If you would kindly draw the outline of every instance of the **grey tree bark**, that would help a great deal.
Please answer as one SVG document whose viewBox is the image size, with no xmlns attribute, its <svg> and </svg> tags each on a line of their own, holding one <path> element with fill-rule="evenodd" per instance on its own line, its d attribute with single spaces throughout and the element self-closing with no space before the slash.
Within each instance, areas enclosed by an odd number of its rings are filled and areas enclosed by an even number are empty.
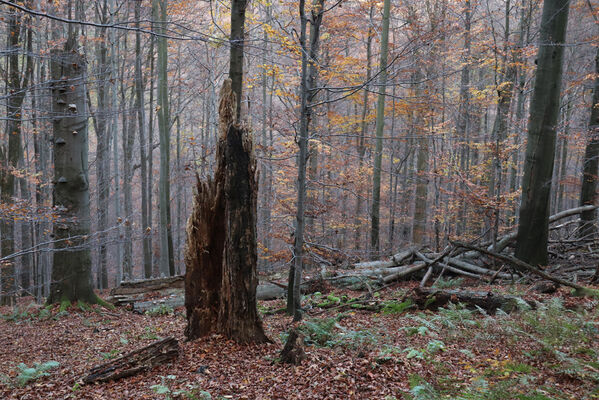
<svg viewBox="0 0 599 400">
<path fill-rule="evenodd" d="M 55 251 L 53 257 L 52 283 L 48 303 L 66 303 L 79 300 L 92 303 L 98 300 L 92 289 L 91 274 L 91 255 L 87 238 L 90 232 L 90 215 L 88 165 L 88 133 L 85 75 L 86 68 L 84 56 L 77 52 L 78 47 L 77 42 L 78 33 L 73 27 L 69 27 L 69 34 L 63 50 L 52 51 L 52 107 L 54 139 L 54 158 L 53 203 L 59 214 L 59 220 L 54 226 Z"/>
<path fill-rule="evenodd" d="M 383 14 L 381 40 L 381 50 L 379 68 L 379 86 L 377 103 L 376 126 L 376 139 L 374 160 L 372 201 L 371 218 L 371 230 L 370 241 L 372 256 L 378 259 L 378 254 L 380 250 L 380 236 L 379 232 L 380 226 L 380 202 L 381 180 L 382 155 L 385 109 L 385 103 L 387 79 L 387 67 L 389 35 L 390 0 L 385 0 L 383 7 Z"/>
<path fill-rule="evenodd" d="M 304 242 L 306 187 L 306 170 L 308 153 L 309 133 L 309 128 L 312 116 L 312 105 L 316 92 L 311 89 L 315 87 L 318 72 L 316 64 L 319 48 L 320 31 L 324 10 L 324 0 L 313 0 L 311 18 L 306 17 L 305 0 L 300 0 L 299 4 L 300 24 L 300 46 L 302 51 L 300 93 L 301 98 L 300 115 L 300 126 L 297 139 L 299 148 L 298 161 L 298 187 L 294 241 L 294 260 L 289 272 L 289 278 L 287 300 L 287 312 L 294 315 L 294 320 L 300 320 L 302 316 L 301 311 L 301 297 L 300 288 L 304 255 Z M 307 26 L 310 21 L 310 42 L 308 46 Z"/>
<path fill-rule="evenodd" d="M 141 226 L 143 238 L 142 241 L 143 265 L 144 277 L 147 279 L 152 276 L 152 260 L 150 240 L 151 238 L 151 224 L 148 219 L 151 218 L 151 208 L 148 199 L 148 193 L 150 190 L 148 176 L 148 161 L 145 132 L 145 115 L 144 92 L 145 84 L 142 71 L 141 32 L 136 31 L 135 52 L 136 56 L 135 65 L 135 79 L 136 101 L 135 107 L 137 111 L 139 138 L 140 160 L 141 186 Z M 141 11 L 141 1 L 137 1 L 135 5 L 134 13 L 137 29 L 140 25 Z"/>
<path fill-rule="evenodd" d="M 170 224 L 170 165 L 170 117 L 168 91 L 168 53 L 166 36 L 159 36 L 156 40 L 158 57 L 157 74 L 158 78 L 157 87 L 157 110 L 160 141 L 160 167 L 159 190 L 160 230 L 160 275 L 171 276 L 175 274 L 172 238 L 172 232 Z M 167 13 L 167 0 L 153 0 L 153 16 L 156 32 L 162 35 L 166 35 Z"/>
<path fill-rule="evenodd" d="M 534 266 L 546 265 L 548 260 L 547 244 L 548 234 L 549 201 L 555 149 L 556 128 L 560 99 L 564 47 L 562 45 L 565 40 L 570 0 L 545 0 L 541 20 L 539 49 L 537 59 L 537 71 L 530 108 L 530 117 L 528 127 L 528 137 L 522 187 L 522 197 L 519 214 L 519 223 L 515 254 L 517 258 Z"/>
<path fill-rule="evenodd" d="M 10 10 L 8 15 L 7 48 L 10 52 L 7 63 L 6 80 L 6 88 L 9 95 L 7 99 L 5 138 L 8 142 L 8 147 L 0 146 L 0 160 L 2 164 L 0 171 L 0 199 L 3 204 L 13 203 L 16 186 L 15 173 L 18 169 L 19 160 L 22 156 L 21 140 L 22 126 L 22 108 L 30 75 L 27 71 L 32 68 L 31 57 L 26 57 L 27 61 L 26 65 L 22 67 L 20 63 L 20 39 L 23 17 L 19 11 Z M 0 267 L 0 305 L 11 305 L 15 303 L 17 287 L 16 282 L 16 271 L 13 259 Z M 15 252 L 15 227 L 10 215 L 0 221 L 0 233 L 1 237 L 0 254 L 3 258 Z"/>
<path fill-rule="evenodd" d="M 599 49 L 598 47 L 595 59 L 595 78 L 593 90 L 593 96 L 591 104 L 591 109 L 587 140 L 583 164 L 583 172 L 580 199 L 580 205 L 595 204 L 597 197 L 597 186 L 599 162 Z M 597 215 L 596 210 L 581 213 L 579 236 L 583 238 L 589 238 L 597 233 Z"/>
</svg>

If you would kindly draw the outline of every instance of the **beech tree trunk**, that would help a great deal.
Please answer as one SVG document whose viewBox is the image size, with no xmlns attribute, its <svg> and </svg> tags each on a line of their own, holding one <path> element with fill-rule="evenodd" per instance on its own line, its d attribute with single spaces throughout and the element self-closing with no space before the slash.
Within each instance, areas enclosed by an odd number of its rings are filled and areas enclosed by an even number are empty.
<svg viewBox="0 0 599 400">
<path fill-rule="evenodd" d="M 380 237 L 379 233 L 380 217 L 380 201 L 381 177 L 383 137 L 385 110 L 385 104 L 387 77 L 387 66 L 389 35 L 390 0 L 384 0 L 381 42 L 381 49 L 379 69 L 379 86 L 377 103 L 375 155 L 373 175 L 373 197 L 371 213 L 371 229 L 370 242 L 372 257 L 377 258 L 380 248 Z"/>
<path fill-rule="evenodd" d="M 170 211 L 170 118 L 168 88 L 168 54 L 168 50 L 166 37 L 162 36 L 157 38 L 158 62 L 157 109 L 160 143 L 160 174 L 159 183 L 160 237 L 160 274 L 164 276 L 171 276 L 175 274 Z M 153 0 L 153 16 L 156 22 L 156 31 L 162 35 L 166 35 L 167 5 L 167 0 Z"/>
<path fill-rule="evenodd" d="M 582 184 L 580 198 L 580 206 L 595 204 L 597 193 L 597 187 L 599 160 L 599 49 L 598 47 L 595 59 L 595 77 L 591 107 L 591 114 L 589 124 L 587 144 L 583 164 L 583 171 Z M 581 217 L 579 234 L 581 238 L 586 238 L 596 234 L 597 230 L 596 224 L 597 214 L 596 209 L 582 213 Z"/>
<path fill-rule="evenodd" d="M 48 303 L 62 303 L 80 300 L 92 303 L 98 300 L 92 289 L 91 274 L 91 256 L 87 237 L 90 232 L 90 211 L 88 169 L 88 132 L 85 78 L 85 58 L 77 52 L 77 32 L 70 31 L 64 50 L 52 51 L 52 106 L 54 141 L 54 174 L 53 203 L 59 213 L 59 219 L 54 225 L 55 252 L 53 258 L 52 282 Z"/>
<path fill-rule="evenodd" d="M 569 9 L 569 0 L 545 0 L 542 15 L 539 49 L 537 60 L 537 74 L 532 97 L 524 173 L 522 184 L 522 197 L 519 215 L 518 235 L 515 254 L 517 258 L 534 266 L 547 265 L 548 259 L 547 245 L 548 235 L 549 202 L 555 150 L 556 127 L 559 108 L 564 47 L 562 45 L 565 39 Z"/>
</svg>

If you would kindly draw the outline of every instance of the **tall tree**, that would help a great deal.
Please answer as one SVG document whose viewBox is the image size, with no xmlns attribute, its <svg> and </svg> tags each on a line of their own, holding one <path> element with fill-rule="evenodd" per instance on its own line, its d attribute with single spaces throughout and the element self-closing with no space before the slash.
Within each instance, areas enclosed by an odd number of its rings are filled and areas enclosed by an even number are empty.
<svg viewBox="0 0 599 400">
<path fill-rule="evenodd" d="M 97 75 L 97 108 L 93 120 L 97 140 L 96 155 L 97 213 L 98 249 L 97 253 L 98 283 L 98 288 L 108 288 L 106 232 L 108 225 L 108 214 L 110 179 L 110 142 L 109 119 L 110 86 L 109 82 L 110 66 L 110 60 L 108 59 L 107 28 L 98 28 L 98 39 L 96 43 Z M 107 0 L 103 0 L 101 4 L 96 4 L 96 11 L 97 17 L 102 24 L 108 23 L 108 16 L 109 12 Z"/>
<path fill-rule="evenodd" d="M 135 106 L 137 111 L 139 136 L 141 180 L 141 225 L 143 237 L 142 251 L 143 253 L 143 266 L 144 276 L 146 279 L 152 277 L 151 232 L 151 208 L 148 199 L 148 193 L 150 190 L 148 176 L 148 160 L 146 144 L 145 124 L 144 83 L 142 69 L 141 34 L 139 30 L 141 14 L 141 1 L 136 1 L 134 11 L 137 32 L 136 30 L 135 52 L 136 56 L 135 63 L 135 81 L 136 101 Z"/>
<path fill-rule="evenodd" d="M 8 143 L 8 148 L 0 146 L 0 159 L 2 163 L 0 171 L 0 199 L 3 204 L 13 203 L 15 192 L 15 175 L 19 166 L 19 161 L 22 156 L 21 140 L 22 126 L 22 108 L 26 93 L 32 65 L 31 55 L 26 56 L 27 64 L 20 63 L 21 57 L 21 35 L 23 16 L 20 11 L 11 9 L 8 16 L 7 43 L 8 58 L 6 76 L 6 87 L 9 94 L 7 101 L 5 139 Z M 10 305 L 14 304 L 16 293 L 16 280 L 14 260 L 10 260 L 0 267 L 0 276 L 2 292 L 0 296 L 0 305 Z M 9 214 L 0 220 L 0 234 L 2 239 L 0 249 L 0 256 L 5 257 L 15 252 L 15 226 Z M 27 45 L 28 51 L 31 45 Z"/>
<path fill-rule="evenodd" d="M 536 76 L 530 108 L 530 117 L 528 125 L 528 137 L 522 185 L 522 196 L 519 214 L 519 222 L 515 255 L 521 260 L 534 265 L 546 265 L 548 261 L 548 254 L 547 250 L 548 234 L 549 203 L 555 151 L 556 127 L 559 109 L 564 47 L 570 0 L 545 0 L 541 20 Z"/>
<path fill-rule="evenodd" d="M 362 173 L 366 148 L 365 143 L 365 138 L 367 126 L 367 116 L 369 105 L 368 99 L 369 95 L 370 87 L 369 83 L 371 79 L 372 71 L 371 59 L 372 59 L 373 26 L 374 10 L 374 5 L 372 4 L 369 11 L 369 21 L 367 34 L 366 53 L 366 82 L 363 93 L 363 101 L 360 127 L 360 131 L 356 138 L 356 147 L 358 155 L 358 172 Z M 356 199 L 356 206 L 354 218 L 355 231 L 354 232 L 354 247 L 357 251 L 360 248 L 361 242 L 362 221 L 360 216 L 362 212 L 362 193 L 361 186 L 358 184 Z"/>
<path fill-rule="evenodd" d="M 170 208 L 170 117 L 168 87 L 168 47 L 166 35 L 167 15 L 167 0 L 153 0 L 153 13 L 154 25 L 159 36 L 156 38 L 158 58 L 157 73 L 158 77 L 157 86 L 157 110 L 160 141 L 160 167 L 159 190 L 160 230 L 160 274 L 166 276 L 175 275 Z"/>
<path fill-rule="evenodd" d="M 587 142 L 583 164 L 583 172 L 580 199 L 580 205 L 595 204 L 597 197 L 597 188 L 599 161 L 599 46 L 595 58 L 595 76 L 591 106 L 590 118 L 587 136 Z M 597 215 L 596 210 L 582 212 L 581 217 L 579 235 L 583 238 L 588 238 L 597 232 L 596 221 L 597 223 Z"/>
<path fill-rule="evenodd" d="M 54 174 L 53 203 L 59 214 L 59 220 L 54 226 L 55 251 L 53 258 L 52 284 L 48 302 L 63 304 L 79 300 L 92 303 L 99 301 L 92 288 L 91 275 L 91 254 L 87 239 L 90 232 L 90 213 L 88 167 L 88 126 L 85 78 L 86 65 L 84 56 L 78 52 L 77 40 L 79 33 L 75 25 L 69 25 L 68 37 L 63 49 L 53 49 L 51 59 L 53 128 L 54 138 Z"/>
<path fill-rule="evenodd" d="M 324 0 L 313 0 L 311 15 L 311 20 L 306 16 L 305 0 L 299 1 L 300 26 L 301 68 L 300 95 L 301 100 L 300 109 L 300 124 L 297 141 L 299 149 L 298 158 L 298 172 L 297 195 L 294 242 L 294 259 L 289 274 L 287 300 L 287 312 L 294 315 L 294 320 L 301 320 L 301 295 L 300 288 L 304 256 L 304 244 L 306 189 L 306 169 L 308 160 L 309 128 L 312 116 L 312 104 L 316 94 L 315 88 L 318 70 L 317 65 L 319 46 L 320 32 L 324 11 Z M 308 21 L 310 25 L 310 42 L 308 45 L 307 30 Z"/>
<path fill-rule="evenodd" d="M 390 0 L 384 0 L 381 42 L 381 50 L 379 68 L 379 86 L 377 103 L 376 126 L 376 141 L 373 177 L 373 188 L 371 218 L 371 249 L 373 256 L 377 256 L 380 249 L 379 229 L 380 209 L 381 176 L 382 158 L 383 137 L 385 110 L 385 103 L 387 79 L 387 66 L 388 52 L 389 34 Z"/>
</svg>

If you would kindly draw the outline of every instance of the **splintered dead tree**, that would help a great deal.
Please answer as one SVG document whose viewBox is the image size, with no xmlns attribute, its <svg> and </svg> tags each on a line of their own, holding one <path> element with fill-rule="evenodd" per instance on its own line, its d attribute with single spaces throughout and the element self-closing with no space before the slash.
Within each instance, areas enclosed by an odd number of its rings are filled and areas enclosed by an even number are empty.
<svg viewBox="0 0 599 400">
<path fill-rule="evenodd" d="M 197 192 L 194 197 L 191 215 L 187 224 L 185 296 L 188 323 L 184 334 L 190 340 L 216 332 L 242 343 L 260 343 L 268 341 L 257 312 L 256 289 L 258 282 L 256 271 L 257 265 L 256 220 L 258 183 L 256 177 L 256 165 L 250 132 L 237 122 L 236 94 L 232 90 L 231 79 L 226 79 L 221 90 L 219 113 L 220 122 L 217 149 L 217 167 L 214 177 L 205 181 L 197 180 Z"/>
<path fill-rule="evenodd" d="M 90 232 L 90 206 L 88 172 L 88 124 L 85 81 L 85 58 L 77 52 L 76 34 L 70 34 L 63 50 L 52 51 L 52 105 L 54 144 L 54 160 L 53 203 L 60 216 L 59 221 L 54 224 L 55 251 L 53 257 L 52 284 L 48 303 L 66 303 L 79 300 L 91 303 L 99 301 L 92 288 L 91 271 L 91 256 L 87 238 Z"/>
</svg>

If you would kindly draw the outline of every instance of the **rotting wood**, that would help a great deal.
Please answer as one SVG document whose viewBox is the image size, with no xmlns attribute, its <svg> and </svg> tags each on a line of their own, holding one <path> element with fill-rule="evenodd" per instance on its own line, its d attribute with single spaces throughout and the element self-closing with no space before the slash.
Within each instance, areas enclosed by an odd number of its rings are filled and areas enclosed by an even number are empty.
<svg viewBox="0 0 599 400">
<path fill-rule="evenodd" d="M 153 343 L 149 345 L 126 354 L 116 359 L 92 368 L 89 372 L 82 380 L 85 384 L 115 380 L 134 375 L 141 372 L 150 370 L 156 366 L 172 360 L 178 357 L 180 348 L 177 340 L 171 336 L 162 340 Z"/>
<path fill-rule="evenodd" d="M 280 354 L 280 360 L 282 363 L 286 363 L 294 365 L 298 365 L 307 358 L 306 354 L 304 350 L 303 336 L 297 328 L 292 328 L 289 333 L 287 340 Z"/>
<path fill-rule="evenodd" d="M 510 312 L 516 310 L 522 306 L 534 308 L 535 306 L 532 302 L 528 302 L 515 296 L 499 295 L 486 291 L 445 290 L 418 287 L 414 290 L 414 294 L 408 297 L 420 308 L 424 309 L 435 310 L 450 303 L 461 303 L 465 305 L 469 308 L 474 308 L 478 307 L 490 314 L 495 313 L 499 308 L 506 312 Z"/>
</svg>

